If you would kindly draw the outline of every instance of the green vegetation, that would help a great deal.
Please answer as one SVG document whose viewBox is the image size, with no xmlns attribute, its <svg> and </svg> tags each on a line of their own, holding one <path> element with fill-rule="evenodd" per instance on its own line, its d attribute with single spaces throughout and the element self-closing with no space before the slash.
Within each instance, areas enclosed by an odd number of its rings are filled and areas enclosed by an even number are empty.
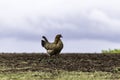
<svg viewBox="0 0 120 80">
<path fill-rule="evenodd" d="M 113 49 L 110 49 L 106 50 L 102 50 L 102 53 L 120 53 L 120 49 L 115 49 L 111 50 Z"/>
<path fill-rule="evenodd" d="M 46 72 L 35 72 L 27 71 L 29 72 L 24 72 L 10 73 L 11 72 L 0 73 L 0 80 L 118 80 L 120 79 L 120 75 L 116 73 L 115 74 L 108 72 L 77 72 L 73 71 L 69 72 L 67 71 L 60 71 Z"/>
</svg>

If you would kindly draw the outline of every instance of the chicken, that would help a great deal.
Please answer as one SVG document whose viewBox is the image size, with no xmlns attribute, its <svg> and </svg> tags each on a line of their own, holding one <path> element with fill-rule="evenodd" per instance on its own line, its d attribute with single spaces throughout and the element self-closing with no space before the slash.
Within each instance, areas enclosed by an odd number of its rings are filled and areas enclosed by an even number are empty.
<svg viewBox="0 0 120 80">
<path fill-rule="evenodd" d="M 41 40 L 41 44 L 43 48 L 44 47 L 47 51 L 47 52 L 50 56 L 54 55 L 58 55 L 61 51 L 63 48 L 63 43 L 60 38 L 62 38 L 62 36 L 63 35 L 59 34 L 58 35 L 57 34 L 53 43 L 50 43 L 45 36 L 43 36 L 41 37 L 45 40 Z"/>
</svg>

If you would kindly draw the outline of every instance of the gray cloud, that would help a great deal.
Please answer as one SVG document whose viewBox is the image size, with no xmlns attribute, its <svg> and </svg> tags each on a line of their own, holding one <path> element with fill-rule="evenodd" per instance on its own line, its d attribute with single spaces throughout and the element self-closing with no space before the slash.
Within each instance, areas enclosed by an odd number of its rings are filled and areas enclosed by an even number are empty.
<svg viewBox="0 0 120 80">
<path fill-rule="evenodd" d="M 120 10 L 120 6 L 119 8 L 120 1 L 110 0 L 105 0 L 107 1 L 101 0 L 83 0 L 85 1 L 79 0 L 50 0 L 52 1 L 47 0 L 43 1 L 39 0 L 32 1 L 34 0 L 17 0 L 19 1 L 13 0 L 11 1 L 7 0 L 3 0 L 5 1 L 0 1 L 0 13 L 1 11 L 0 18 L 0 40 L 3 39 L 13 38 L 14 39 L 23 41 L 27 42 L 28 41 L 35 42 L 39 42 L 41 38 L 42 34 L 48 37 L 49 39 L 53 40 L 54 36 L 59 33 L 63 34 L 64 40 L 67 41 L 69 40 L 78 41 L 86 39 L 91 40 L 106 41 L 116 43 L 120 43 L 120 38 L 118 37 L 120 34 Z"/>
<path fill-rule="evenodd" d="M 109 24 L 105 23 L 100 21 L 92 20 L 88 17 L 83 16 L 75 15 L 73 19 L 73 16 L 68 16 L 67 18 L 61 19 L 57 18 L 43 17 L 39 17 L 37 21 L 36 19 L 37 22 L 32 21 L 32 19 L 27 19 L 26 23 L 31 25 L 29 27 L 27 24 L 27 27 L 25 26 L 21 28 L 22 27 L 16 28 L 18 27 L 13 28 L 15 27 L 5 27 L 7 28 L 1 27 L 1 31 L 0 38 L 9 37 L 11 37 L 23 40 L 34 40 L 39 41 L 40 37 L 43 35 L 48 35 L 49 38 L 53 36 L 56 36 L 54 35 L 60 33 L 67 39 L 98 39 L 111 41 L 118 42 L 120 41 L 120 38 L 118 37 L 120 34 L 120 32 L 118 32 L 119 28 L 115 29 L 113 28 L 120 25 L 119 24 L 115 26 L 109 27 Z M 22 25 L 24 25 L 23 23 Z M 41 32 L 42 31 L 44 32 Z"/>
<path fill-rule="evenodd" d="M 116 28 L 115 26 L 112 28 L 108 26 L 110 25 L 97 21 L 93 21 L 88 18 L 84 17 L 79 17 L 72 19 L 74 18 L 69 17 L 69 18 L 62 20 L 56 19 L 55 21 L 51 19 L 50 20 L 51 22 L 50 23 L 46 23 L 46 24 L 50 24 L 46 26 L 50 26 L 46 28 L 46 32 L 48 32 L 45 34 L 54 35 L 58 33 L 62 33 L 65 37 L 65 38 L 70 39 L 95 39 L 106 40 L 110 41 L 119 42 L 120 40 L 120 38 L 118 37 L 120 34 L 120 33 L 119 31 L 118 33 L 119 27 L 118 30 L 114 29 L 114 27 Z M 59 26 L 63 28 L 54 28 L 54 25 L 55 24 L 57 24 L 56 27 Z M 69 24 L 71 25 L 66 25 Z M 53 24 L 51 23 L 55 23 Z M 53 28 L 51 28 L 52 26 Z"/>
<path fill-rule="evenodd" d="M 12 38 L 20 40 L 35 41 L 40 41 L 40 39 L 41 35 L 37 34 L 24 31 L 16 30 L 10 30 L 8 31 L 3 31 L 0 35 L 0 39 L 8 38 Z"/>
</svg>

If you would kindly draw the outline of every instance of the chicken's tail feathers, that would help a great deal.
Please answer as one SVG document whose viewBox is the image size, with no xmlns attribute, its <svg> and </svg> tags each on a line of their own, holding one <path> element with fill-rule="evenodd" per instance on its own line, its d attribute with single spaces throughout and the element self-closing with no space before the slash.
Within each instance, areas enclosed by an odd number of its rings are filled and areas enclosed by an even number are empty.
<svg viewBox="0 0 120 80">
<path fill-rule="evenodd" d="M 45 43 L 44 39 L 43 41 L 42 39 L 41 42 L 42 47 L 44 47 Z"/>
<path fill-rule="evenodd" d="M 47 38 L 44 36 L 42 36 L 43 39 L 47 42 L 48 42 Z"/>
</svg>

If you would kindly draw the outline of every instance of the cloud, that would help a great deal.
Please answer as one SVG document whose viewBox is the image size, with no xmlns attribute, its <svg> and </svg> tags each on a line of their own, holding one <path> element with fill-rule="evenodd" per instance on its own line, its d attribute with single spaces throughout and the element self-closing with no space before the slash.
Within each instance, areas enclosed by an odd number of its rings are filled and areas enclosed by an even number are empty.
<svg viewBox="0 0 120 80">
<path fill-rule="evenodd" d="M 3 0 L 5 1 L 0 1 L 0 13 L 1 11 L 0 18 L 0 39 L 11 39 L 12 37 L 11 43 L 15 40 L 20 40 L 26 42 L 28 41 L 35 42 L 35 41 L 39 43 L 42 35 L 46 35 L 48 38 L 52 40 L 57 33 L 62 33 L 65 40 L 69 40 L 78 40 L 77 41 L 86 39 L 91 40 L 112 41 L 110 42 L 118 43 L 120 42 L 120 38 L 118 37 L 120 34 L 120 6 L 119 8 L 120 1 L 116 0 L 105 0 L 107 1 L 101 0 L 73 0 L 43 0 L 17 0 Z M 16 43 L 13 44 L 17 44 L 17 41 Z M 52 39 L 50 38 L 53 37 Z"/>
<path fill-rule="evenodd" d="M 16 52 L 20 53 L 18 52 L 43 52 L 43 49 L 40 47 L 40 43 L 35 41 L 34 42 L 32 41 L 27 40 L 29 41 L 24 40 L 26 41 L 17 40 L 12 38 L 3 38 L 5 39 L 0 39 L 0 44 L 1 48 L 0 46 L 0 52 L 10 52 L 11 53 Z"/>
<path fill-rule="evenodd" d="M 109 41 L 100 40 L 88 39 L 81 39 L 79 40 L 69 40 L 65 41 L 65 47 L 63 48 L 63 52 L 72 52 L 70 53 L 74 52 L 72 53 L 76 52 L 81 53 L 79 52 L 84 53 L 91 53 L 89 52 L 93 53 L 97 52 L 100 53 L 102 49 L 103 50 L 108 50 L 109 48 L 112 49 L 119 49 L 120 47 L 120 43 L 116 43 Z"/>
<path fill-rule="evenodd" d="M 110 49 L 119 48 L 120 46 L 120 44 L 118 43 L 111 42 L 102 40 L 93 40 L 95 39 L 91 40 L 89 39 L 73 40 L 65 40 L 64 38 L 62 39 L 64 42 L 64 47 L 62 51 L 62 53 L 68 53 L 66 52 L 73 53 L 71 52 L 76 53 L 74 52 L 78 53 L 76 52 L 81 53 L 79 52 L 84 53 L 101 52 L 101 50 L 109 49 L 110 47 Z M 1 45 L 0 50 L 0 52 L 20 52 L 18 53 L 25 52 L 42 52 L 46 53 L 46 50 L 41 46 L 40 42 L 36 41 L 32 42 L 34 41 L 31 41 L 27 40 L 29 41 L 23 40 L 25 41 L 18 40 L 11 38 L 3 38 L 5 39 L 0 39 L 0 47 Z"/>
</svg>

